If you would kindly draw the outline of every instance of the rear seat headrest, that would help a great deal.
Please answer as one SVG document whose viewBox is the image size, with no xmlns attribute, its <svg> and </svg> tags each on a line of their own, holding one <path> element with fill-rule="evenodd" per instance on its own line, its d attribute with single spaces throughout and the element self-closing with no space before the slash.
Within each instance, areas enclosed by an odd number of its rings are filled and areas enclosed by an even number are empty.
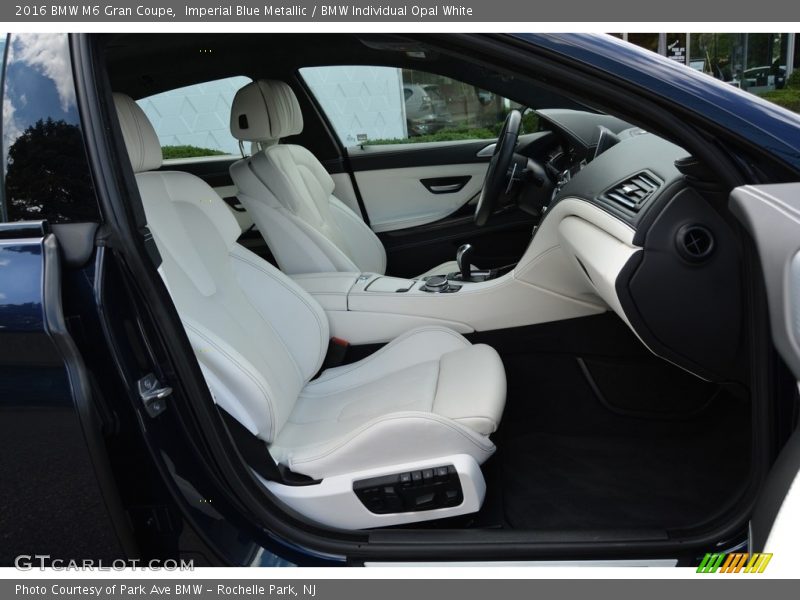
<svg viewBox="0 0 800 600">
<path fill-rule="evenodd" d="M 249 142 L 275 142 L 282 138 L 300 133 L 303 128 L 303 117 L 297 98 L 290 86 L 284 82 L 275 80 L 258 80 L 245 85 L 236 94 L 232 104 L 230 126 L 232 135 L 239 140 Z"/>
</svg>

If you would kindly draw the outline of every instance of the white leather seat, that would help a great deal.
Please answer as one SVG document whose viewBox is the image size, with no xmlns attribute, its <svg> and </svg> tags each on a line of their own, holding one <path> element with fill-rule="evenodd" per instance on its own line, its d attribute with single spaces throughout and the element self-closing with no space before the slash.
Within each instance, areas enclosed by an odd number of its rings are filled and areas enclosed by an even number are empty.
<svg viewBox="0 0 800 600">
<path fill-rule="evenodd" d="M 285 82 L 259 79 L 246 85 L 238 91 L 233 100 L 230 125 L 233 136 L 243 142 L 251 142 L 262 150 L 233 164 L 230 169 L 231 176 L 239 191 L 238 197 L 253 218 L 283 272 L 289 274 L 337 271 L 386 273 L 386 253 L 379 239 L 360 217 L 334 195 L 334 181 L 313 154 L 301 146 L 277 143 L 282 138 L 300 133 L 303 128 L 303 117 L 295 94 Z M 417 277 L 455 272 L 459 269 L 455 261 L 448 261 Z"/>
<path fill-rule="evenodd" d="M 453 455 L 467 455 L 480 464 L 496 449 L 489 437 L 500 421 L 505 401 L 505 372 L 497 352 L 485 345 L 472 345 L 458 333 L 439 326 L 411 330 L 360 362 L 326 370 L 314 380 L 328 349 L 329 331 L 326 314 L 316 301 L 290 278 L 236 242 L 240 231 L 234 217 L 214 191 L 200 179 L 185 172 L 155 171 L 161 164 L 161 149 L 151 124 L 137 104 L 125 95 L 114 94 L 117 111 L 149 225 L 163 261 L 159 269 L 182 320 L 215 401 L 268 445 L 275 459 L 296 472 L 320 479 L 347 473 Z"/>
</svg>

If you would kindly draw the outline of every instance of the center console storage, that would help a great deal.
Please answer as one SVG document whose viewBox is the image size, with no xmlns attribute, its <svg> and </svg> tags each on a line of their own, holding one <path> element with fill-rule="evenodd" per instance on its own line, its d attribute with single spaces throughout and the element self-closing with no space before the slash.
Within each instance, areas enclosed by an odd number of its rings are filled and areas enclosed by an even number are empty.
<svg viewBox="0 0 800 600">
<path fill-rule="evenodd" d="M 417 283 L 416 280 L 399 278 L 387 276 L 380 276 L 371 280 L 365 289 L 372 292 L 388 292 L 403 293 L 408 291 Z"/>
</svg>

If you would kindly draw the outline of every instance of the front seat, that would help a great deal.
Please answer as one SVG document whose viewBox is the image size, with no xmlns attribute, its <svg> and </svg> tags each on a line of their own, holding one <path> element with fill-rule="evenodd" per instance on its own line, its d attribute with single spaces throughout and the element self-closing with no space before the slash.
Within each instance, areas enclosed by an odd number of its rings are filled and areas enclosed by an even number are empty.
<svg viewBox="0 0 800 600">
<path fill-rule="evenodd" d="M 410 330 L 362 361 L 324 371 L 315 378 L 329 346 L 329 325 L 323 308 L 290 278 L 236 242 L 241 229 L 223 201 L 204 181 L 186 172 L 158 170 L 163 156 L 154 130 L 141 108 L 129 96 L 114 94 L 114 101 L 148 223 L 162 260 L 159 271 L 174 302 L 215 402 L 264 443 L 275 461 L 295 472 L 321 481 L 314 485 L 292 486 L 282 481 L 265 483 L 289 505 L 319 521 L 341 527 L 369 527 L 438 518 L 478 510 L 485 486 L 478 467 L 496 450 L 489 436 L 497 428 L 505 404 L 506 380 L 499 354 L 487 345 L 473 345 L 457 333 L 441 326 Z M 374 496 L 372 487 L 358 488 L 359 483 L 380 477 L 425 474 L 430 486 L 444 485 L 427 477 L 428 471 L 448 467 L 440 475 L 461 486 L 461 497 L 439 498 L 444 503 L 462 502 L 452 506 L 413 506 L 420 499 L 436 503 L 438 496 L 399 496 L 386 499 L 383 487 Z"/>
<path fill-rule="evenodd" d="M 252 143 L 262 150 L 233 164 L 230 169 L 231 176 L 239 191 L 238 197 L 254 220 L 283 272 L 289 274 L 342 271 L 386 274 L 386 252 L 379 239 L 364 221 L 334 195 L 334 181 L 314 155 L 301 145 L 279 144 L 281 138 L 298 134 L 303 130 L 303 118 L 297 98 L 291 88 L 283 81 L 259 80 L 247 84 L 236 93 L 232 104 L 230 128 L 234 137 L 242 142 Z M 418 276 L 443 275 L 458 271 L 456 261 L 450 261 L 437 266 Z"/>
</svg>

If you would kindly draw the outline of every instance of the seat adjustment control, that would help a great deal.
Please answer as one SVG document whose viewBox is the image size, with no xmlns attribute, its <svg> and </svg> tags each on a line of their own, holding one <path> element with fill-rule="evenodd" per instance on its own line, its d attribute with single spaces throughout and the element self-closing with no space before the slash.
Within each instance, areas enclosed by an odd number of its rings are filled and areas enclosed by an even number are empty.
<svg viewBox="0 0 800 600">
<path fill-rule="evenodd" d="M 353 485 L 353 491 L 367 509 L 372 513 L 383 514 L 422 511 L 457 506 L 463 502 L 463 494 L 458 474 L 453 465 L 444 465 L 417 471 L 401 473 L 355 481 Z"/>
</svg>

